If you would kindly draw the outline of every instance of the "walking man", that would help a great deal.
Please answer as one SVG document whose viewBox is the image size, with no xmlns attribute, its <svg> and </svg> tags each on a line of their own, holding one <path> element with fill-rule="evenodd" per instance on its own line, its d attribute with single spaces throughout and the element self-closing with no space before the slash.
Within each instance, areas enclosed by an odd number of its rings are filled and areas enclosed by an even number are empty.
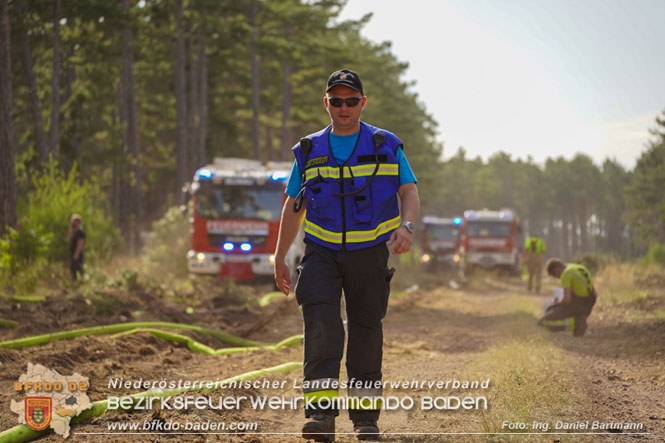
<svg viewBox="0 0 665 443">
<path fill-rule="evenodd" d="M 339 389 L 339 374 L 345 339 L 344 326 L 340 317 L 340 298 L 343 290 L 346 304 L 348 336 L 346 363 L 348 382 L 348 397 L 374 397 L 382 395 L 382 320 L 386 313 L 393 269 L 386 267 L 390 253 L 401 254 L 410 251 L 419 204 L 416 180 L 404 154 L 402 142 L 393 134 L 360 121 L 360 115 L 367 101 L 360 78 L 355 72 L 344 69 L 335 72 L 329 77 L 323 102 L 332 122 L 330 126 L 304 138 L 294 147 L 295 161 L 286 191 L 287 197 L 282 213 L 274 267 L 275 280 L 281 291 L 288 295 L 292 284 L 285 256 L 300 227 L 304 207 L 306 213 L 304 224 L 306 250 L 300 266 L 294 295 L 302 308 L 304 324 L 304 395 L 309 404 L 305 409 L 306 422 L 302 429 L 303 438 L 319 441 L 333 441 L 338 410 L 334 405 Z M 378 422 L 380 403 L 372 402 L 348 411 L 359 440 L 379 439 Z"/>
</svg>

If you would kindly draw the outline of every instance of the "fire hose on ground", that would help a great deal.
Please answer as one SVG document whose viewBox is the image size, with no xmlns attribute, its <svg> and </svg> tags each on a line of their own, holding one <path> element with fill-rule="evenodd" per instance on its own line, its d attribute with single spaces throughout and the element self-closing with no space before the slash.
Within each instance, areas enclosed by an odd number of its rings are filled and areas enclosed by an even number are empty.
<svg viewBox="0 0 665 443">
<path fill-rule="evenodd" d="M 130 322 L 78 329 L 45 334 L 0 342 L 0 349 L 5 348 L 19 348 L 39 345 L 49 343 L 54 341 L 73 338 L 86 335 L 96 335 L 113 334 L 140 328 L 162 328 L 190 330 L 212 336 L 224 342 L 234 346 L 247 347 L 261 347 L 266 345 L 256 341 L 244 339 L 221 331 L 217 331 L 194 325 L 165 322 Z"/>
</svg>

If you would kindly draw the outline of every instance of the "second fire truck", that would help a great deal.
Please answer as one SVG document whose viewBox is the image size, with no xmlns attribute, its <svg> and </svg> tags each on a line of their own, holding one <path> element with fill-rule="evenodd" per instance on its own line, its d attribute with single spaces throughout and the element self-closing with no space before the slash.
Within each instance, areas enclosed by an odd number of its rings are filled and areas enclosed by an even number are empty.
<svg viewBox="0 0 665 443">
<path fill-rule="evenodd" d="M 276 248 L 281 210 L 283 204 L 285 184 L 291 170 L 291 163 L 271 163 L 264 165 L 254 160 L 231 158 L 216 158 L 213 163 L 197 170 L 190 189 L 193 200 L 193 212 L 190 219 L 190 250 L 187 255 L 189 272 L 200 274 L 214 274 L 222 277 L 230 276 L 238 280 L 250 280 L 260 276 L 269 277 L 273 275 L 274 253 Z M 293 244 L 287 255 L 287 263 L 293 271 L 302 259 L 304 246 L 300 236 Z"/>
<path fill-rule="evenodd" d="M 519 270 L 520 262 L 521 230 L 517 216 L 512 210 L 506 209 L 497 211 L 485 210 L 468 210 L 464 212 L 461 234 L 461 243 L 460 252 L 464 253 L 466 264 L 489 268 L 499 267 L 508 268 L 516 272 Z"/>
</svg>

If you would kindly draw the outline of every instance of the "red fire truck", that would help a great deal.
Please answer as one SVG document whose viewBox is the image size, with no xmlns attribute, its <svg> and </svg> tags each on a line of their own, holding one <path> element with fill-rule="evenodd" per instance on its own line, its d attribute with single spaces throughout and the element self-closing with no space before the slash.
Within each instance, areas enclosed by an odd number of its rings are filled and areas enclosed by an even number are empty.
<svg viewBox="0 0 665 443">
<path fill-rule="evenodd" d="M 486 268 L 501 267 L 506 267 L 516 271 L 519 270 L 519 253 L 521 233 L 518 218 L 514 212 L 508 209 L 493 211 L 486 209 L 482 210 L 468 210 L 464 212 L 461 235 L 461 245 L 460 250 L 465 256 L 466 265 L 475 265 Z"/>
<path fill-rule="evenodd" d="M 200 274 L 217 274 L 221 277 L 230 276 L 238 280 L 250 280 L 258 276 L 273 276 L 274 253 L 276 248 L 281 210 L 285 197 L 283 192 L 293 164 L 284 162 L 264 165 L 255 160 L 232 158 L 216 158 L 213 163 L 197 170 L 189 190 L 193 198 L 193 211 L 190 221 L 190 250 L 187 255 L 189 272 Z M 303 255 L 304 246 L 300 234 L 287 254 L 287 264 L 294 270 Z"/>
<path fill-rule="evenodd" d="M 422 221 L 421 242 L 422 253 L 419 260 L 430 269 L 435 269 L 441 266 L 456 266 L 460 260 L 460 256 L 456 253 L 460 245 L 460 234 L 462 221 L 462 217 L 448 218 L 442 218 L 431 216 L 425 216 Z"/>
</svg>

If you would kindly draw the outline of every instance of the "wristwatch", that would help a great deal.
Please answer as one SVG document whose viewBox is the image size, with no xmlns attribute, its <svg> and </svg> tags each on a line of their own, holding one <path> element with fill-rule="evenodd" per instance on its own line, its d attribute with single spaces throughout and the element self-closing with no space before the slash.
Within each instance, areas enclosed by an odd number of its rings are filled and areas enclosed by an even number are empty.
<svg viewBox="0 0 665 443">
<path fill-rule="evenodd" d="M 404 226 L 409 232 L 409 233 L 413 234 L 415 229 L 415 227 L 414 223 L 407 221 L 403 221 L 400 226 Z"/>
</svg>

